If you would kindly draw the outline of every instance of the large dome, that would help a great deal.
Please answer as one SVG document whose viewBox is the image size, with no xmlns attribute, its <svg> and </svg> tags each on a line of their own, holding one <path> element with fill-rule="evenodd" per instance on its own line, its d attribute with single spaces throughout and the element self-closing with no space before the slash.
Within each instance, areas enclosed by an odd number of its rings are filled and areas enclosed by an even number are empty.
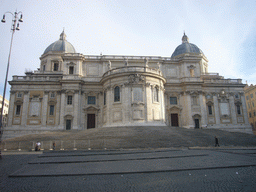
<svg viewBox="0 0 256 192">
<path fill-rule="evenodd" d="M 66 40 L 66 35 L 63 29 L 63 31 L 60 35 L 60 39 L 57 41 L 56 41 L 50 45 L 45 49 L 44 54 L 45 54 L 50 51 L 64 52 L 67 53 L 76 53 L 75 49 L 72 44 L 67 41 Z"/>
<path fill-rule="evenodd" d="M 190 53 L 203 54 L 203 52 L 195 45 L 191 43 L 189 43 L 189 39 L 188 38 L 185 34 L 185 32 L 182 38 L 182 44 L 177 47 L 173 53 L 171 57 L 171 58 L 175 58 L 173 57 L 186 53 Z"/>
</svg>

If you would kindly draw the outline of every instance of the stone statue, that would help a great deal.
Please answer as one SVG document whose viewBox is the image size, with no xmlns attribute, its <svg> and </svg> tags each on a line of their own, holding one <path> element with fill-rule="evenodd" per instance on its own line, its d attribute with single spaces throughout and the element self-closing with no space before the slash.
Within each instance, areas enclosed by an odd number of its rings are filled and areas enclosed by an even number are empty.
<svg viewBox="0 0 256 192">
<path fill-rule="evenodd" d="M 157 66 L 157 70 L 160 70 L 160 63 L 158 61 Z"/>
<path fill-rule="evenodd" d="M 107 67 L 108 65 L 108 70 L 111 70 L 111 61 L 109 59 L 108 63 Z"/>
<path fill-rule="evenodd" d="M 145 63 L 145 67 L 148 67 L 148 58 L 146 58 L 144 59 Z"/>
<path fill-rule="evenodd" d="M 125 66 L 128 66 L 128 58 L 125 58 Z"/>
</svg>

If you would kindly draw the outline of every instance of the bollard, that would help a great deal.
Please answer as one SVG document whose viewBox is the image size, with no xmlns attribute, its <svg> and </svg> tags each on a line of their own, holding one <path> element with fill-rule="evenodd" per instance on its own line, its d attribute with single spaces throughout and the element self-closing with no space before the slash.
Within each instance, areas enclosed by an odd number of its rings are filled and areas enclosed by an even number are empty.
<svg viewBox="0 0 256 192">
<path fill-rule="evenodd" d="M 7 151 L 6 144 L 6 143 L 5 141 L 4 147 L 4 151 Z"/>
<path fill-rule="evenodd" d="M 60 150 L 64 150 L 63 145 L 63 141 L 61 141 L 61 146 Z"/>
<path fill-rule="evenodd" d="M 88 140 L 88 146 L 89 144 L 88 150 L 91 150 L 90 145 L 90 140 Z"/>
<path fill-rule="evenodd" d="M 52 147 L 52 141 L 49 142 L 50 144 L 49 150 L 53 150 Z"/>
<path fill-rule="evenodd" d="M 43 141 L 42 142 L 40 151 L 41 149 L 43 151 L 44 150 Z"/>
<path fill-rule="evenodd" d="M 77 148 L 75 146 L 76 142 L 75 144 L 75 139 L 74 142 L 74 146 L 73 150 L 77 150 Z"/>
<path fill-rule="evenodd" d="M 33 142 L 32 147 L 32 149 L 30 150 L 35 151 L 35 142 Z"/>
<path fill-rule="evenodd" d="M 105 137 L 103 141 L 103 146 L 104 150 L 108 149 L 105 147 Z"/>
<path fill-rule="evenodd" d="M 18 151 L 21 151 L 20 145 L 20 141 L 19 144 Z"/>
</svg>

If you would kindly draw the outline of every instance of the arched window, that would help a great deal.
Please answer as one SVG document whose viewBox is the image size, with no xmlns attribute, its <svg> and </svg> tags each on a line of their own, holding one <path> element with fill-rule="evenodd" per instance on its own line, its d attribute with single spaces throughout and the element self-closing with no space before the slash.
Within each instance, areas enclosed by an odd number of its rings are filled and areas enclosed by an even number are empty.
<svg viewBox="0 0 256 192">
<path fill-rule="evenodd" d="M 159 91 L 158 87 L 154 87 L 153 92 L 154 103 L 155 102 L 159 102 Z"/>
<path fill-rule="evenodd" d="M 236 105 L 237 110 L 237 114 L 240 115 L 241 115 L 241 110 L 240 105 Z"/>
<path fill-rule="evenodd" d="M 212 109 L 212 105 L 208 105 L 208 114 L 211 115 L 213 114 Z"/>
<path fill-rule="evenodd" d="M 114 102 L 119 102 L 120 100 L 120 90 L 119 86 L 116 86 L 114 89 Z"/>
<path fill-rule="evenodd" d="M 106 91 L 104 91 L 104 105 L 106 105 Z"/>
</svg>

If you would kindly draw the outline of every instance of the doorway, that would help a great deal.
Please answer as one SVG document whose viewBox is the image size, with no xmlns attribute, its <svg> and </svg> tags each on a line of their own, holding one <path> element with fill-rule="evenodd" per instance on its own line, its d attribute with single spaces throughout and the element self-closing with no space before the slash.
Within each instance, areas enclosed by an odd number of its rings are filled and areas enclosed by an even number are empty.
<svg viewBox="0 0 256 192">
<path fill-rule="evenodd" d="M 199 129 L 199 119 L 194 119 L 195 123 L 195 128 L 198 129 Z"/>
<path fill-rule="evenodd" d="M 66 130 L 70 130 L 71 128 L 71 120 L 66 120 Z"/>
<path fill-rule="evenodd" d="M 95 128 L 95 114 L 87 114 L 87 129 L 94 128 Z"/>
<path fill-rule="evenodd" d="M 175 114 L 171 114 L 171 126 L 173 126 L 178 127 L 179 125 L 178 119 L 178 115 L 176 112 Z"/>
</svg>

